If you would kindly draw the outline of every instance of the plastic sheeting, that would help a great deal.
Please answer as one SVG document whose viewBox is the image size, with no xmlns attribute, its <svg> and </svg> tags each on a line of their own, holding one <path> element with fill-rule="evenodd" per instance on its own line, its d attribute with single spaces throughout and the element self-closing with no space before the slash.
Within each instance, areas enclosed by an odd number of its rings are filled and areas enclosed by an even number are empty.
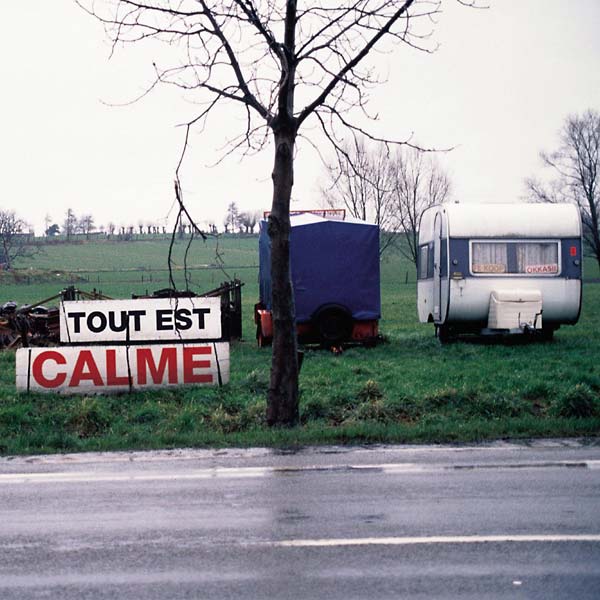
<svg viewBox="0 0 600 600">
<path fill-rule="evenodd" d="M 332 304 L 345 307 L 355 320 L 366 320 L 379 319 L 381 311 L 380 297 L 379 228 L 375 225 L 353 220 L 343 221 L 325 219 L 312 215 L 291 216 L 292 227 L 290 249 L 291 271 L 295 297 L 297 322 L 308 322 L 321 307 Z M 271 305 L 270 243 L 267 231 L 267 221 L 262 221 L 260 225 L 259 248 L 259 274 L 260 300 L 270 311 Z"/>
</svg>

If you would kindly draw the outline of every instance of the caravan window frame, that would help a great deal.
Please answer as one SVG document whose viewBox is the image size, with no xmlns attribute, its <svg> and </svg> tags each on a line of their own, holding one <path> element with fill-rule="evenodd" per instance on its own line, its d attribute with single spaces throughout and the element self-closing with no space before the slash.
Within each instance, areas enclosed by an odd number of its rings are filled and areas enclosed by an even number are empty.
<svg viewBox="0 0 600 600">
<path fill-rule="evenodd" d="M 418 246 L 417 280 L 418 281 L 425 281 L 434 277 L 434 249 L 433 242 L 428 242 Z"/>
<path fill-rule="evenodd" d="M 562 266 L 561 239 L 551 238 L 530 239 L 524 238 L 478 238 L 469 240 L 469 271 L 472 277 L 514 277 L 518 278 L 529 277 L 534 277 L 553 278 L 561 276 L 563 270 Z M 473 266 L 473 259 L 474 253 L 473 248 L 474 244 L 506 244 L 507 248 L 507 256 L 509 254 L 508 247 L 511 244 L 552 244 L 556 246 L 557 264 L 558 270 L 555 272 L 545 272 L 541 271 L 535 272 L 512 272 L 508 270 L 495 272 L 488 272 L 474 271 Z M 507 264 L 511 261 L 507 257 Z"/>
</svg>

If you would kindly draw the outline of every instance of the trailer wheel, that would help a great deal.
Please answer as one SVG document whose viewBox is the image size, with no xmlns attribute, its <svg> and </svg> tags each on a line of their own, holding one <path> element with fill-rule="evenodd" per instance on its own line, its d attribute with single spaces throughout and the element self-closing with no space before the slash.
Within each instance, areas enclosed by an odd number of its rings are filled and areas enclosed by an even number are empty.
<svg viewBox="0 0 600 600">
<path fill-rule="evenodd" d="M 319 312 L 316 318 L 316 323 L 319 339 L 322 345 L 329 347 L 336 345 L 348 340 L 351 337 L 353 324 L 352 319 L 346 310 L 340 307 L 327 307 Z"/>
</svg>

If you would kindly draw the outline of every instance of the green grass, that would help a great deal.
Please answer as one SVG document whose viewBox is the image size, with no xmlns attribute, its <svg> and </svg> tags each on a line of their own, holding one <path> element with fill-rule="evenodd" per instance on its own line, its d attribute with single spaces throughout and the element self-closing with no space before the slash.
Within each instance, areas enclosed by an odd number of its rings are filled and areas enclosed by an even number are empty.
<svg viewBox="0 0 600 600">
<path fill-rule="evenodd" d="M 14 353 L 0 353 L 0 452 L 4 454 L 191 446 L 297 445 L 315 443 L 426 442 L 462 442 L 509 438 L 599 435 L 600 424 L 600 284 L 585 285 L 582 316 L 577 326 L 560 328 L 553 343 L 482 343 L 474 340 L 441 347 L 433 336 L 433 326 L 417 323 L 413 269 L 396 254 L 382 262 L 382 329 L 386 342 L 372 349 L 352 348 L 339 355 L 316 349 L 307 349 L 301 375 L 301 426 L 290 430 L 269 429 L 264 425 L 265 402 L 270 362 L 270 349 L 258 349 L 253 341 L 252 305 L 257 300 L 256 238 L 228 238 L 221 247 L 228 268 L 244 280 L 244 340 L 231 346 L 231 382 L 223 388 L 192 387 L 105 397 L 42 395 L 16 395 L 14 384 Z M 115 279 L 104 287 L 105 293 L 119 298 L 163 286 L 160 281 L 130 283 L 131 273 L 123 270 L 135 264 L 148 266 L 143 272 L 157 275 L 166 262 L 166 242 L 114 243 L 102 248 L 103 273 Z M 102 243 L 48 248 L 43 269 L 88 270 Z M 34 301 L 57 292 L 62 285 L 36 281 L 28 285 L 1 285 L 1 300 Z M 227 278 L 219 270 L 205 269 L 194 274 L 198 291 L 212 287 Z M 214 260 L 214 249 L 200 244 L 190 263 Z"/>
</svg>

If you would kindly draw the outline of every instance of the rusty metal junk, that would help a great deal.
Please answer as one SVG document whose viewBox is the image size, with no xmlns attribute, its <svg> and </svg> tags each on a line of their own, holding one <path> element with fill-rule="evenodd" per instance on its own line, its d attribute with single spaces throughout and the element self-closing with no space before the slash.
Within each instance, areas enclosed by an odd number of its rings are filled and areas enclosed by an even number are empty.
<svg viewBox="0 0 600 600">
<path fill-rule="evenodd" d="M 55 300 L 104 299 L 111 299 L 95 290 L 91 293 L 80 290 L 70 286 L 55 295 L 32 304 L 19 306 L 15 302 L 10 301 L 0 305 L 0 349 L 34 346 L 42 346 L 57 345 L 59 341 L 59 309 L 55 306 L 48 307 L 45 305 Z"/>
<path fill-rule="evenodd" d="M 66 301 L 86 299 L 91 300 L 107 300 L 112 299 L 95 289 L 90 293 L 70 286 L 53 296 L 32 304 L 19 306 L 13 300 L 0 305 L 0 350 L 22 347 L 58 345 L 60 340 L 59 329 L 59 308 L 55 306 L 45 306 L 52 301 Z M 158 290 L 150 295 L 140 296 L 132 295 L 133 298 L 198 297 L 221 297 L 222 330 L 224 339 L 240 339 L 242 334 L 242 315 L 241 288 L 244 284 L 237 279 L 223 284 L 216 289 L 200 294 L 188 291 L 181 291 L 169 289 Z"/>
</svg>

